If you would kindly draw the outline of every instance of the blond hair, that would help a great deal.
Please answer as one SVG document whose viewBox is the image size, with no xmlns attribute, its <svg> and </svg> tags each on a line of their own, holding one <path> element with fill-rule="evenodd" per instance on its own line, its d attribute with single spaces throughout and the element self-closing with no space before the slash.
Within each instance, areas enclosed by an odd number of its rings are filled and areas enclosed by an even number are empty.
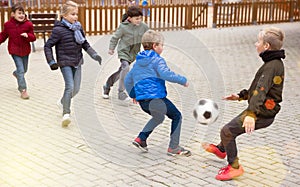
<svg viewBox="0 0 300 187">
<path fill-rule="evenodd" d="M 164 38 L 162 34 L 156 31 L 152 30 L 149 30 L 145 32 L 142 38 L 142 44 L 144 49 L 147 50 L 153 49 L 153 44 L 163 44 L 164 42 Z"/>
<path fill-rule="evenodd" d="M 72 1 L 68 1 L 62 6 L 62 10 L 61 12 L 62 16 L 64 16 L 68 14 L 69 12 L 75 8 L 75 9 L 78 8 L 78 4 Z"/>
<path fill-rule="evenodd" d="M 274 27 L 268 27 L 270 28 L 266 28 L 261 31 L 260 32 L 259 34 L 263 40 L 264 43 L 268 43 L 270 46 L 271 50 L 279 50 L 281 49 L 283 45 L 283 41 L 285 36 L 283 31 L 281 29 Z"/>
</svg>

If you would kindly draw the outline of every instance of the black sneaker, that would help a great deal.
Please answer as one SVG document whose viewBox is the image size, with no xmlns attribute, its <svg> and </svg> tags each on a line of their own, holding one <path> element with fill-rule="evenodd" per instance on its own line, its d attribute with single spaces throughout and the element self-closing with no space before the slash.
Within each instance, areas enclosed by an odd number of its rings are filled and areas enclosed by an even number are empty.
<svg viewBox="0 0 300 187">
<path fill-rule="evenodd" d="M 191 156 L 191 152 L 190 151 L 185 149 L 182 147 L 178 146 L 178 147 L 174 149 L 170 148 L 168 148 L 167 155 L 172 156 L 181 155 L 186 156 L 188 156 L 186 157 Z"/>
<path fill-rule="evenodd" d="M 147 144 L 146 141 L 142 141 L 138 136 L 137 138 L 134 138 L 136 139 L 132 142 L 133 144 L 134 145 L 140 149 L 144 152 L 148 152 Z"/>
<path fill-rule="evenodd" d="M 108 99 L 109 97 L 110 87 L 109 87 L 105 85 L 103 87 L 103 93 L 102 97 L 105 99 Z"/>
</svg>

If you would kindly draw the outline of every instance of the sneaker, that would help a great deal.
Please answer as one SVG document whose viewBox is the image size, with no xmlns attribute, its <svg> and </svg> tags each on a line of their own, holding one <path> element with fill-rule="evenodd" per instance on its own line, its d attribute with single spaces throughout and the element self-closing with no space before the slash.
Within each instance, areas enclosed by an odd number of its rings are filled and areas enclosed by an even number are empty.
<svg viewBox="0 0 300 187">
<path fill-rule="evenodd" d="M 138 136 L 137 138 L 134 138 L 136 139 L 132 142 L 133 144 L 134 145 L 140 149 L 144 152 L 148 152 L 147 144 L 146 141 L 141 140 Z"/>
<path fill-rule="evenodd" d="M 130 99 L 124 91 L 120 92 L 118 94 L 118 99 L 124 101 L 129 101 Z"/>
<path fill-rule="evenodd" d="M 174 149 L 170 148 L 168 148 L 167 155 L 172 156 L 181 155 L 186 156 L 188 156 L 186 157 L 191 156 L 191 152 L 190 151 L 185 149 L 182 147 L 178 146 L 178 147 Z"/>
<path fill-rule="evenodd" d="M 67 126 L 71 123 L 70 114 L 64 114 L 63 116 L 62 123 L 62 127 L 69 127 Z"/>
<path fill-rule="evenodd" d="M 29 99 L 29 96 L 26 90 L 24 89 L 25 90 L 21 91 L 21 98 L 24 99 Z"/>
<path fill-rule="evenodd" d="M 215 154 L 218 158 L 223 159 L 226 157 L 226 152 L 221 152 L 217 146 L 213 144 L 203 143 L 202 142 L 202 146 L 205 151 Z"/>
<path fill-rule="evenodd" d="M 63 110 L 63 106 L 60 99 L 57 101 L 57 107 L 60 108 L 58 109 L 62 111 Z"/>
<path fill-rule="evenodd" d="M 103 93 L 102 97 L 105 99 L 108 99 L 109 97 L 110 88 L 105 85 L 103 87 Z"/>
<path fill-rule="evenodd" d="M 215 178 L 218 180 L 224 181 L 226 180 L 230 180 L 232 179 L 240 176 L 243 175 L 244 171 L 242 166 L 240 164 L 238 169 L 232 168 L 232 166 L 231 165 L 227 165 L 226 167 L 221 168 Z"/>
</svg>

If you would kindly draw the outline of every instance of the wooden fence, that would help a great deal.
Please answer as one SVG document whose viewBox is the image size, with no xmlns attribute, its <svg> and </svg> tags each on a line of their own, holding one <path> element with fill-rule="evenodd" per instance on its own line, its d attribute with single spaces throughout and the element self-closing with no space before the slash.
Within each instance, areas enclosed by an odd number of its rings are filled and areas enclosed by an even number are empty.
<svg viewBox="0 0 300 187">
<path fill-rule="evenodd" d="M 248 2 L 226 3 L 215 3 L 214 6 L 208 6 L 208 2 L 204 3 L 188 4 L 158 4 L 147 6 L 140 6 L 146 13 L 143 20 L 148 24 L 150 28 L 161 31 L 172 30 L 206 28 L 210 26 L 217 27 L 224 27 L 257 24 L 274 23 L 296 21 L 300 21 L 299 8 L 299 0 L 287 0 L 289 1 L 269 2 Z M 86 4 L 82 4 L 79 8 L 79 20 L 82 24 L 85 30 L 87 35 L 111 34 L 118 26 L 122 17 L 129 5 L 104 6 L 100 5 L 94 6 L 86 6 Z M 26 8 L 27 14 L 40 12 L 43 13 L 56 13 L 60 16 L 60 6 L 44 6 L 39 8 L 34 6 Z M 3 28 L 3 23 L 9 19 L 10 15 L 10 8 L 6 7 L 0 7 L 0 32 Z M 96 0 L 82 1 L 85 2 L 95 2 Z M 210 23 L 208 18 L 212 16 L 213 18 Z M 55 3 L 63 1 L 61 0 L 55 0 Z M 213 9 L 212 12 L 208 10 Z"/>
<path fill-rule="evenodd" d="M 257 24 L 276 23 L 283 22 L 300 21 L 300 12 L 299 14 L 300 7 L 299 0 L 293 0 L 289 1 L 279 1 L 257 2 L 249 2 L 227 3 L 215 3 L 213 11 L 213 27 L 221 27 L 236 26 Z"/>
<path fill-rule="evenodd" d="M 92 6 L 116 6 L 133 4 L 137 5 L 141 5 L 144 0 L 72 0 L 77 3 L 81 6 L 91 7 Z M 0 3 L 8 5 L 11 4 L 15 4 L 13 3 L 19 2 L 23 3 L 25 7 L 39 7 L 37 8 L 46 7 L 55 7 L 59 6 L 67 1 L 68 0 L 8 0 L 4 2 L 0 1 Z M 179 4 L 192 4 L 205 3 L 210 1 L 212 0 L 147 0 L 148 5 L 158 5 Z"/>
<path fill-rule="evenodd" d="M 144 17 L 144 21 L 148 24 L 150 28 L 161 31 L 173 30 L 190 29 L 207 27 L 208 17 L 208 7 L 207 3 L 203 3 L 192 6 L 182 4 L 180 5 L 173 4 L 171 5 L 160 5 L 146 6 L 141 8 L 150 12 Z M 91 7 L 79 6 L 79 20 L 83 26 L 85 30 L 87 35 L 111 34 L 118 26 L 121 20 L 122 15 L 126 12 L 127 6 L 97 6 Z M 56 13 L 60 16 L 60 8 L 58 7 L 37 8 L 33 7 L 28 7 L 26 11 L 27 14 L 40 12 L 47 13 Z M 0 18 L 1 22 L 0 28 L 2 31 L 3 23 L 9 19 L 9 8 L 0 8 L 1 16 Z"/>
</svg>

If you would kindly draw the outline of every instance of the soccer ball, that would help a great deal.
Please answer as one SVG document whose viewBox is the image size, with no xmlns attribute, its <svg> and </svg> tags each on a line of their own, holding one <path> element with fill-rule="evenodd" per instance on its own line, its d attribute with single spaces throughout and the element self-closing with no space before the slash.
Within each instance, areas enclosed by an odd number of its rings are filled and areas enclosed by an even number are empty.
<svg viewBox="0 0 300 187">
<path fill-rule="evenodd" d="M 194 109 L 193 110 L 193 115 L 194 117 L 200 124 L 207 125 L 211 124 L 217 120 L 219 114 L 218 105 L 213 101 L 209 99 L 200 99 L 195 105 Z"/>
</svg>

